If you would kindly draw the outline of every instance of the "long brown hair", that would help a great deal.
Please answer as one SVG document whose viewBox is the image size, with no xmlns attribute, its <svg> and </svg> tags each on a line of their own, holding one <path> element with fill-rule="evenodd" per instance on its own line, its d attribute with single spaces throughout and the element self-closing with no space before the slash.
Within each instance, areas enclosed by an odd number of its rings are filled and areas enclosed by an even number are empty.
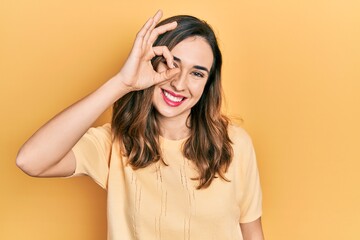
<svg viewBox="0 0 360 240">
<path fill-rule="evenodd" d="M 191 110 L 188 121 L 191 135 L 185 143 L 182 150 L 185 157 L 193 162 L 197 168 L 199 175 L 195 180 L 199 180 L 198 189 L 203 188 L 207 188 L 217 176 L 227 180 L 224 175 L 230 164 L 233 155 L 233 151 L 227 129 L 229 122 L 228 118 L 221 114 L 222 95 L 221 78 L 221 74 L 222 58 L 215 35 L 211 27 L 205 22 L 191 16 L 181 15 L 166 19 L 159 23 L 158 26 L 171 22 L 176 21 L 177 25 L 176 29 L 165 33 L 159 36 L 153 46 L 166 46 L 171 50 L 179 43 L 185 39 L 194 36 L 198 36 L 204 38 L 208 43 L 212 50 L 214 58 L 210 73 L 201 98 Z M 113 107 L 112 128 L 115 139 L 120 142 L 124 156 L 128 157 L 128 163 L 135 169 L 144 168 L 157 161 L 162 161 L 159 143 L 159 128 L 156 121 L 156 111 L 152 104 L 152 99 L 154 87 L 139 91 L 131 92 L 116 101 Z M 152 61 L 155 70 L 160 62 L 160 57 L 155 57 Z"/>
</svg>

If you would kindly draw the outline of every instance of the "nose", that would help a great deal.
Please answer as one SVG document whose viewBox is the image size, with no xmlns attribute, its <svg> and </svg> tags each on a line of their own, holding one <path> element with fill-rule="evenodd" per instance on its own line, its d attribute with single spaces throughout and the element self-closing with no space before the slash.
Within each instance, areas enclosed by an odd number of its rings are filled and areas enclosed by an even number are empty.
<svg viewBox="0 0 360 240">
<path fill-rule="evenodd" d="M 187 82 L 186 73 L 182 71 L 176 75 L 174 79 L 170 82 L 170 84 L 173 88 L 175 91 L 180 92 L 185 90 L 186 88 L 186 80 Z"/>
</svg>

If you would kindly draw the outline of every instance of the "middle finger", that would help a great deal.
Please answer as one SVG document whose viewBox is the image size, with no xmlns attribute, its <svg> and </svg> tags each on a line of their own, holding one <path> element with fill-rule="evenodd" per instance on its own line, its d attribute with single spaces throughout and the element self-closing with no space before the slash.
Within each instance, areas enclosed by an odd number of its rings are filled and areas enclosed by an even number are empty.
<svg viewBox="0 0 360 240">
<path fill-rule="evenodd" d="M 177 26 L 177 22 L 172 22 L 158 27 L 151 31 L 151 34 L 148 40 L 148 43 L 151 47 L 155 41 L 158 37 L 160 35 L 168 31 L 175 29 Z"/>
</svg>

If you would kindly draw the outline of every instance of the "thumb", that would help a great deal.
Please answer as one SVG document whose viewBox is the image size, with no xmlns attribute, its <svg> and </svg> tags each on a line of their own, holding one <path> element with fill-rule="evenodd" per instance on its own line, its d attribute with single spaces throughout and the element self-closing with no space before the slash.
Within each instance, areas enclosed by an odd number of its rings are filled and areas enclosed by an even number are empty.
<svg viewBox="0 0 360 240">
<path fill-rule="evenodd" d="M 157 84 L 167 80 L 169 80 L 176 76 L 180 71 L 180 69 L 178 68 L 171 68 L 173 69 L 169 69 L 160 73 L 157 73 L 155 77 L 155 84 Z"/>
</svg>

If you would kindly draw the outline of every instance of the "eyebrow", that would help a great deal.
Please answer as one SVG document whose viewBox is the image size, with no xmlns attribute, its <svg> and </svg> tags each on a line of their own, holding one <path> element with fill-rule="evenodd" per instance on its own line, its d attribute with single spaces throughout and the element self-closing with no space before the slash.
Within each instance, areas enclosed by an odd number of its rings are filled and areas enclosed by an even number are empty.
<svg viewBox="0 0 360 240">
<path fill-rule="evenodd" d="M 209 75 L 209 71 L 206 67 L 198 65 L 194 65 L 193 68 L 200 70 L 206 71 Z M 177 58 L 179 57 L 173 56 L 175 62 L 176 61 L 181 63 L 181 59 Z"/>
</svg>

